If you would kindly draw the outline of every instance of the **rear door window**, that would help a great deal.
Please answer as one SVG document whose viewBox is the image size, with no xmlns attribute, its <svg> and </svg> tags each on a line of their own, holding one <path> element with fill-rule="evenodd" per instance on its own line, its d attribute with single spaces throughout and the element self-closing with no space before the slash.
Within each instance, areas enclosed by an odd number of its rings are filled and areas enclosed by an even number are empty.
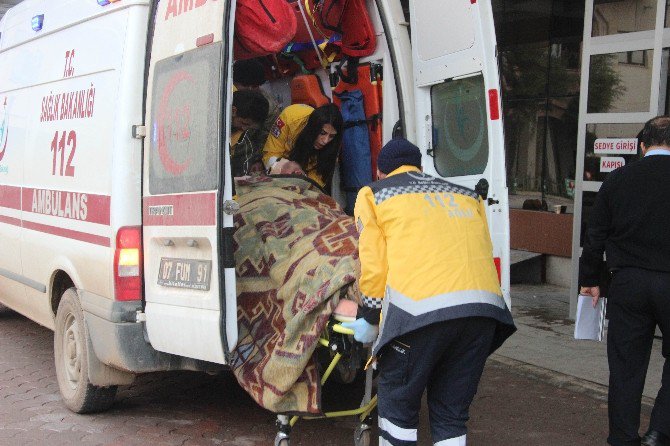
<svg viewBox="0 0 670 446">
<path fill-rule="evenodd" d="M 487 165 L 489 154 L 486 103 L 484 80 L 481 74 L 475 76 L 453 80 L 449 80 L 431 87 L 431 92 L 434 163 L 436 171 L 443 177 L 474 175 L 483 173 Z"/>
<path fill-rule="evenodd" d="M 149 188 L 152 195 L 169 193 L 214 190 L 218 188 L 218 150 L 219 126 L 217 122 L 220 98 L 219 73 L 221 44 L 217 43 L 198 48 L 156 63 L 153 87 L 152 118 L 151 126 L 152 150 L 149 157 L 151 173 L 149 177 Z"/>
</svg>

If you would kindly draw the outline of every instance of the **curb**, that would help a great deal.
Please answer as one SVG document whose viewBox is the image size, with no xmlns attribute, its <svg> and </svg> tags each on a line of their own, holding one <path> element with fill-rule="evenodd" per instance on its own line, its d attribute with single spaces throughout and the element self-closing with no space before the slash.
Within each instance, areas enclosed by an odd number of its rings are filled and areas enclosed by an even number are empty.
<svg viewBox="0 0 670 446">
<path fill-rule="evenodd" d="M 508 367 L 517 373 L 523 376 L 541 381 L 559 388 L 567 389 L 577 393 L 585 394 L 599 400 L 607 402 L 608 392 L 608 386 L 598 383 L 541 367 L 494 353 L 488 359 L 497 363 Z M 651 410 L 655 402 L 654 398 L 642 396 L 642 406 Z"/>
</svg>

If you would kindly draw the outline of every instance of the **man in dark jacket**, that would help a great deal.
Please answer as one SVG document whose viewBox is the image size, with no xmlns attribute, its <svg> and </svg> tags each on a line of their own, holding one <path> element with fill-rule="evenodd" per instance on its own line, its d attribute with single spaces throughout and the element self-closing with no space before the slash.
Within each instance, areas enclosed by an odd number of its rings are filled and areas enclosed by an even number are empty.
<svg viewBox="0 0 670 446">
<path fill-rule="evenodd" d="M 230 143 L 231 169 L 233 177 L 237 177 L 249 175 L 254 171 L 258 172 L 262 171 L 262 153 L 250 138 L 249 132 L 260 127 L 268 115 L 268 103 L 266 99 L 260 92 L 253 90 L 241 90 L 233 92 L 233 100 L 231 114 L 231 139 Z"/>
<path fill-rule="evenodd" d="M 235 91 L 250 90 L 261 93 L 267 101 L 269 106 L 267 115 L 258 127 L 253 128 L 246 132 L 245 136 L 250 142 L 252 147 L 255 152 L 261 152 L 267 139 L 269 132 L 282 110 L 276 99 L 266 90 L 260 87 L 266 83 L 264 65 L 257 59 L 237 60 L 233 65 L 233 83 Z"/>
<path fill-rule="evenodd" d="M 580 264 L 580 293 L 592 296 L 595 305 L 600 297 L 598 278 L 604 251 L 612 279 L 609 291 L 607 312 L 609 320 L 608 340 L 609 386 L 609 432 L 608 443 L 612 445 L 653 445 L 670 446 L 670 306 L 670 203 L 670 116 L 659 116 L 647 122 L 642 132 L 640 146 L 644 157 L 609 174 L 598 193 L 589 223 Z M 662 355 L 666 358 L 661 385 L 652 413 L 649 429 L 642 441 L 639 436 L 641 398 L 657 323 L 663 334 Z"/>
</svg>

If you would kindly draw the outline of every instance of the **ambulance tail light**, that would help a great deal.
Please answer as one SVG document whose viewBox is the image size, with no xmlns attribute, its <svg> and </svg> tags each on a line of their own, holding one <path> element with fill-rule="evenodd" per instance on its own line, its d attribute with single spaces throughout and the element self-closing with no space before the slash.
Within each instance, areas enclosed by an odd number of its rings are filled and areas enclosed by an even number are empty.
<svg viewBox="0 0 670 446">
<path fill-rule="evenodd" d="M 122 301 L 140 300 L 142 291 L 142 230 L 140 226 L 121 227 L 117 232 L 116 241 L 116 247 L 114 259 L 114 268 L 115 300 Z"/>
<path fill-rule="evenodd" d="M 494 260 L 494 262 L 498 278 L 500 285 L 501 283 L 501 260 L 499 257 L 495 257 Z"/>
</svg>

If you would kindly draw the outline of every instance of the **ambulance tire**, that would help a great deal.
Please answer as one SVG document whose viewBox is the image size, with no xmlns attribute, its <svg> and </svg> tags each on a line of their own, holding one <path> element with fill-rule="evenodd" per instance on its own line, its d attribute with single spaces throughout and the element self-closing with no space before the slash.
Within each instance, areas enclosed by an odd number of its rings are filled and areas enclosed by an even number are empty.
<svg viewBox="0 0 670 446">
<path fill-rule="evenodd" d="M 105 411 L 113 404 L 118 386 L 99 387 L 90 383 L 88 375 L 88 354 L 87 349 L 88 335 L 80 302 L 75 288 L 70 288 L 64 292 L 58 307 L 55 324 L 54 343 L 54 354 L 57 379 L 61 394 L 65 404 L 71 411 L 82 414 Z"/>
</svg>

